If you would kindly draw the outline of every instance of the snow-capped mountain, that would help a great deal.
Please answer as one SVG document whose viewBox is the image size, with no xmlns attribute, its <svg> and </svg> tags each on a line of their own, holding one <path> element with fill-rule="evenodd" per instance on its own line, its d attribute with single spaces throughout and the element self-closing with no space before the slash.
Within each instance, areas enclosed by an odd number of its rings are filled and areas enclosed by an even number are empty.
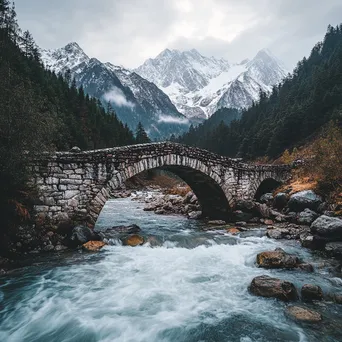
<svg viewBox="0 0 342 342">
<path fill-rule="evenodd" d="M 189 118 L 207 118 L 220 108 L 227 107 L 239 109 L 249 107 L 253 101 L 258 100 L 260 90 L 268 92 L 286 76 L 287 72 L 283 64 L 266 49 L 262 50 L 251 60 L 247 59 L 238 64 L 230 64 L 227 60 L 205 57 L 195 50 L 182 52 L 175 50 L 166 49 L 154 59 L 149 59 L 142 65 L 135 70 L 138 74 L 159 86 L 168 95 L 179 111 Z"/>
<path fill-rule="evenodd" d="M 189 125 L 188 119 L 178 111 L 171 101 L 169 97 L 153 83 L 145 79 L 136 73 L 120 66 L 116 66 L 110 63 L 103 63 L 96 59 L 88 57 L 77 43 L 71 43 L 57 50 L 41 50 L 42 60 L 46 67 L 58 73 L 64 74 L 70 70 L 71 77 L 75 78 L 77 86 L 83 86 L 85 92 L 92 96 L 97 97 L 105 103 L 110 102 L 116 112 L 118 117 L 132 129 L 135 129 L 139 121 L 142 123 L 149 134 L 153 138 L 163 138 L 173 133 L 177 134 L 186 130 Z"/>
</svg>

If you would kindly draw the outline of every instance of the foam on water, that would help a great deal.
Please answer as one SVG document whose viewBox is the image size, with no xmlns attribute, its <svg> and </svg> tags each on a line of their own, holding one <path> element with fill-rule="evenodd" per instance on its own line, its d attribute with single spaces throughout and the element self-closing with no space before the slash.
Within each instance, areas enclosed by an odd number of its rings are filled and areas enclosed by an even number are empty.
<svg viewBox="0 0 342 342">
<path fill-rule="evenodd" d="M 254 266 L 256 254 L 262 250 L 278 248 L 282 244 L 263 237 L 232 238 L 223 233 L 211 232 L 196 234 L 192 222 L 183 233 L 181 227 L 189 223 L 182 218 L 163 217 L 149 228 L 151 213 L 138 215 L 144 233 L 148 230 L 155 232 L 168 221 L 168 231 L 159 231 L 159 235 L 167 237 L 161 246 L 153 247 L 146 245 L 134 248 L 118 245 L 106 247 L 100 254 L 84 254 L 78 263 L 62 263 L 57 267 L 45 267 L 10 278 L 0 289 L 0 341 L 41 341 L 72 342 L 76 341 L 131 342 L 175 341 L 179 342 L 216 341 L 248 342 L 253 341 L 320 341 L 312 333 L 284 318 L 284 303 L 252 296 L 248 292 L 248 287 L 253 277 L 263 274 L 277 275 L 299 284 L 311 277 L 304 273 L 260 270 Z M 128 220 L 136 211 L 136 202 L 131 208 L 128 199 L 112 203 L 112 207 L 118 208 L 125 203 Z M 313 279 L 326 286 L 332 286 L 328 279 L 322 279 L 322 275 L 314 275 Z M 202 241 L 188 248 L 188 238 L 192 228 L 193 238 Z M 299 252 L 295 245 L 289 245 L 286 250 Z M 310 259 L 308 252 L 303 254 Z"/>
</svg>

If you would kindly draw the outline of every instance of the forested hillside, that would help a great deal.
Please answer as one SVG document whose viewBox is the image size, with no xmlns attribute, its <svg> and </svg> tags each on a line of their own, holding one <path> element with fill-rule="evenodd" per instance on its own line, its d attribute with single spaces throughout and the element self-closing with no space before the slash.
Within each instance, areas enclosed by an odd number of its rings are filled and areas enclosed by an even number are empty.
<svg viewBox="0 0 342 342">
<path fill-rule="evenodd" d="M 39 50 L 29 32 L 22 33 L 17 23 L 14 5 L 10 5 L 9 0 L 0 0 L 0 186 L 1 190 L 0 205 L 2 217 L 6 219 L 14 208 L 18 211 L 21 206 L 21 202 L 26 195 L 25 185 L 27 177 L 25 163 L 30 153 L 38 153 L 50 149 L 67 150 L 76 145 L 82 149 L 88 149 L 108 147 L 130 144 L 135 142 L 133 133 L 118 120 L 114 112 L 110 107 L 104 109 L 99 101 L 84 94 L 83 88 L 77 89 L 73 81 L 45 70 L 40 60 Z"/>
<path fill-rule="evenodd" d="M 342 119 L 342 25 L 335 27 L 329 26 L 323 41 L 316 44 L 312 50 L 310 56 L 299 62 L 293 73 L 289 75 L 282 83 L 274 87 L 271 94 L 260 93 L 260 100 L 242 114 L 241 120 L 233 122 L 229 125 L 222 123 L 214 128 L 209 127 L 205 128 L 205 124 L 195 128 L 181 137 L 178 141 L 208 149 L 215 152 L 233 157 L 237 156 L 249 159 L 265 156 L 272 158 L 279 156 L 286 149 L 290 149 L 305 141 L 320 130 L 323 126 L 331 120 L 341 123 Z"/>
</svg>

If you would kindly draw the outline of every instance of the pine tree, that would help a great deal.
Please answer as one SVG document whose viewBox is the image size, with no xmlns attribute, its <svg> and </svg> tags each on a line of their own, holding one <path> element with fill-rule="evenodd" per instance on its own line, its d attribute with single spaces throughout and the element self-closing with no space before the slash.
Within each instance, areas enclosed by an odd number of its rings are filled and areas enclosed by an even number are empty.
<svg viewBox="0 0 342 342">
<path fill-rule="evenodd" d="M 136 131 L 136 135 L 135 139 L 137 144 L 142 144 L 151 142 L 151 141 L 148 136 L 145 130 L 144 129 L 143 125 L 139 121 Z"/>
</svg>

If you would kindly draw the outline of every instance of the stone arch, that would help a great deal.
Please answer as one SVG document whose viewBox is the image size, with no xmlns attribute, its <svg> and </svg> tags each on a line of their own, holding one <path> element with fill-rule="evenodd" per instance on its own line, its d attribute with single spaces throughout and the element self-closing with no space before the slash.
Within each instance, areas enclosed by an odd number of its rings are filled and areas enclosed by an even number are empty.
<svg viewBox="0 0 342 342">
<path fill-rule="evenodd" d="M 209 166 L 198 160 L 190 157 L 173 154 L 162 156 L 155 158 L 145 158 L 130 165 L 120 166 L 114 171 L 112 176 L 90 203 L 88 209 L 88 218 L 91 224 L 95 224 L 96 220 L 106 202 L 110 197 L 111 190 L 115 190 L 127 180 L 144 171 L 155 169 L 161 169 L 171 172 L 175 174 L 186 182 L 197 196 L 202 208 L 203 216 L 218 219 L 228 219 L 230 212 L 230 200 L 233 196 L 228 192 L 223 190 L 222 183 L 221 171 L 214 167 Z"/>
<path fill-rule="evenodd" d="M 257 180 L 254 184 L 253 189 L 251 195 L 253 196 L 250 196 L 256 200 L 259 200 L 262 195 L 266 193 L 272 192 L 283 183 L 282 179 L 272 176 L 268 175 L 266 176 L 261 178 Z"/>
</svg>

